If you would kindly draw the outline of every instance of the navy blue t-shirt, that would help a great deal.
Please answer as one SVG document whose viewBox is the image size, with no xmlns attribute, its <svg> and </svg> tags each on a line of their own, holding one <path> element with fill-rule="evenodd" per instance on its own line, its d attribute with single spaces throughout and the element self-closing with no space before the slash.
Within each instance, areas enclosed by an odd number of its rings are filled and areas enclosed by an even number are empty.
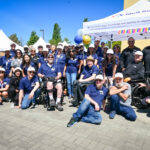
<svg viewBox="0 0 150 150">
<path fill-rule="evenodd" d="M 20 67 L 23 69 L 25 75 L 27 75 L 27 72 L 28 68 L 32 66 L 33 67 L 35 67 L 35 64 L 32 62 L 31 61 L 29 66 L 23 66 L 22 63 Z"/>
<path fill-rule="evenodd" d="M 41 65 L 41 66 L 38 71 L 38 73 L 42 74 L 46 77 L 56 77 L 59 71 L 61 74 L 61 71 L 59 67 L 60 66 L 58 66 L 54 64 L 53 63 L 51 67 L 47 64 L 49 63 L 45 64 Z"/>
<path fill-rule="evenodd" d="M 71 73 L 77 73 L 77 68 L 78 70 L 77 66 L 78 68 L 78 58 L 74 58 L 73 60 L 71 59 L 66 59 L 66 66 L 67 64 L 66 72 Z"/>
<path fill-rule="evenodd" d="M 85 94 L 88 94 L 94 101 L 98 103 L 98 104 L 101 109 L 102 104 L 102 100 L 103 102 L 104 98 L 105 100 L 108 93 L 108 89 L 103 86 L 102 87 L 101 89 L 97 89 L 96 85 L 94 84 L 92 84 L 88 86 L 85 92 Z"/>
<path fill-rule="evenodd" d="M 1 66 L 5 69 L 5 73 L 6 77 L 10 72 L 11 68 L 12 57 L 10 56 L 7 60 L 7 57 L 6 56 L 2 56 L 0 59 L 0 66 Z"/>
<path fill-rule="evenodd" d="M 58 55 L 54 55 L 54 63 L 60 67 L 62 75 L 63 73 L 66 61 L 66 55 L 65 54 L 61 54 L 59 58 Z"/>
<path fill-rule="evenodd" d="M 10 79 L 8 78 L 4 78 L 2 82 L 0 82 L 0 88 L 5 88 L 6 85 L 10 85 L 9 84 Z"/>
<path fill-rule="evenodd" d="M 20 80 L 19 89 L 19 90 L 23 90 L 24 92 L 24 94 L 28 94 L 32 91 L 36 84 L 36 82 L 40 82 L 38 80 L 38 78 L 35 74 L 31 80 L 28 79 L 28 76 L 25 77 Z"/>
<path fill-rule="evenodd" d="M 97 51 L 96 49 L 96 55 L 97 53 L 98 57 L 103 57 L 103 53 L 101 47 L 98 47 Z"/>
<path fill-rule="evenodd" d="M 97 67 L 95 66 L 97 65 L 93 65 L 90 69 L 88 66 L 89 65 L 86 65 L 83 70 L 81 74 L 84 75 L 83 79 L 85 79 L 90 77 L 94 74 L 96 74 L 97 75 L 99 71 Z"/>
<path fill-rule="evenodd" d="M 38 64 L 39 62 L 42 66 L 42 64 L 46 64 L 47 62 L 47 58 L 45 58 L 42 56 L 41 56 L 38 61 Z"/>
<path fill-rule="evenodd" d="M 16 55 L 16 54 L 15 50 L 12 50 L 11 48 L 10 53 L 11 57 L 13 57 L 13 59 Z"/>
</svg>

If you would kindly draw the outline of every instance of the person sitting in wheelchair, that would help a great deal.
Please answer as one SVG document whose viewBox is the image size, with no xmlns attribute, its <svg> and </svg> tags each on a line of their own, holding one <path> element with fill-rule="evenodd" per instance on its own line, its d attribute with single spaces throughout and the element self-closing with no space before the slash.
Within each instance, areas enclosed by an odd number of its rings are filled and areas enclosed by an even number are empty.
<svg viewBox="0 0 150 150">
<path fill-rule="evenodd" d="M 51 106 L 48 106 L 50 110 L 50 107 L 55 107 L 55 105 L 58 110 L 59 111 L 63 111 L 62 105 L 61 104 L 62 88 L 61 79 L 60 81 L 61 75 L 61 71 L 59 67 L 55 64 L 54 63 L 54 58 L 53 54 L 49 53 L 51 54 L 48 54 L 47 60 L 48 62 L 44 64 L 42 64 L 38 71 L 38 76 L 41 78 L 46 78 L 48 79 L 47 82 L 45 82 L 47 90 L 48 90 L 49 99 L 49 103 L 47 103 Z M 57 90 L 57 96 L 56 103 L 53 96 L 53 91 L 55 87 Z"/>
<path fill-rule="evenodd" d="M 94 66 L 94 58 L 92 56 L 88 56 L 90 57 L 87 57 L 87 64 L 84 68 L 79 79 L 80 80 L 75 80 L 73 84 L 73 89 L 74 99 L 70 102 L 74 105 L 72 106 L 78 106 L 80 101 L 82 101 L 84 97 L 84 91 L 86 90 L 87 86 L 95 82 L 94 81 L 94 80 L 99 71 L 99 70 L 95 64 Z"/>
<path fill-rule="evenodd" d="M 143 53 L 140 51 L 136 51 L 134 54 L 134 61 L 133 63 L 128 65 L 127 68 L 123 71 L 124 79 L 125 77 L 124 81 L 127 82 L 132 82 L 134 80 L 144 79 L 144 70 L 145 72 L 144 66 L 142 61 L 143 57 Z"/>
<path fill-rule="evenodd" d="M 142 104 L 145 106 L 150 105 L 150 85 L 148 85 L 144 83 L 139 83 L 139 88 L 144 88 L 145 98 L 141 100 Z"/>
</svg>

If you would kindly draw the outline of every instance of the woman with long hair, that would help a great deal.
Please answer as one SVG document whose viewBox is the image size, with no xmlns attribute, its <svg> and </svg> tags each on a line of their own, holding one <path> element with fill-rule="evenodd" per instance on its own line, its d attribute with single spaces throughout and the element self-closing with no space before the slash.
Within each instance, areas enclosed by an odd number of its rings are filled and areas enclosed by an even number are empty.
<svg viewBox="0 0 150 150">
<path fill-rule="evenodd" d="M 15 105 L 17 106 L 18 104 L 19 88 L 19 84 L 22 77 L 22 69 L 20 67 L 16 67 L 14 70 L 14 77 L 13 75 L 10 79 L 9 86 L 9 90 L 8 91 L 9 97 L 14 104 Z"/>
<path fill-rule="evenodd" d="M 112 84 L 113 80 L 115 76 L 116 71 L 118 63 L 118 59 L 117 58 L 114 54 L 114 51 L 112 49 L 108 49 L 110 50 L 107 50 L 106 55 L 102 63 L 103 72 L 105 80 L 106 79 L 108 79 L 110 84 Z"/>
<path fill-rule="evenodd" d="M 23 61 L 21 65 L 23 76 L 24 78 L 27 74 L 27 70 L 30 66 L 34 67 L 34 63 L 32 62 L 31 61 L 31 56 L 27 54 L 26 53 L 23 57 Z"/>
<path fill-rule="evenodd" d="M 73 98 L 73 82 L 76 80 L 77 76 L 79 61 L 75 54 L 76 54 L 74 50 L 70 49 L 68 52 L 67 58 L 66 60 L 66 64 L 64 70 L 64 74 L 63 72 L 64 78 L 66 75 L 67 81 L 67 85 L 69 97 L 70 100 L 72 96 Z"/>
<path fill-rule="evenodd" d="M 16 55 L 14 59 L 12 60 L 11 65 L 11 70 L 9 74 L 9 77 L 13 77 L 11 76 L 13 75 L 15 71 L 14 71 L 16 67 L 20 67 L 22 63 L 22 51 L 19 49 L 16 50 Z"/>
</svg>

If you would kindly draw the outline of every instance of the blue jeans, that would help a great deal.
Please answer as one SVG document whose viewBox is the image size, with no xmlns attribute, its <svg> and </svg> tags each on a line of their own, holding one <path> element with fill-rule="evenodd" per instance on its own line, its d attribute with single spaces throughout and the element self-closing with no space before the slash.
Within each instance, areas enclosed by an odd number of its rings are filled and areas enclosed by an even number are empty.
<svg viewBox="0 0 150 150">
<path fill-rule="evenodd" d="M 67 84 L 68 91 L 69 95 L 73 96 L 73 83 L 76 79 L 77 73 L 70 73 L 66 72 Z"/>
<path fill-rule="evenodd" d="M 80 120 L 84 122 L 95 124 L 98 124 L 102 122 L 102 118 L 100 114 L 100 112 L 95 111 L 94 107 L 90 102 L 90 101 L 84 98 L 78 109 L 76 113 L 73 114 L 73 118 L 77 120 L 77 121 L 81 121 Z"/>
<path fill-rule="evenodd" d="M 29 98 L 29 94 L 25 94 L 23 100 L 22 101 L 21 108 L 24 109 L 28 108 L 30 106 L 31 102 L 35 104 L 36 103 L 36 99 L 39 95 L 40 94 L 40 90 L 38 89 L 34 94 L 33 99 L 29 99 L 28 96 Z"/>
<path fill-rule="evenodd" d="M 119 114 L 123 116 L 128 120 L 135 121 L 137 116 L 136 116 L 135 112 L 132 107 L 128 106 L 127 106 L 120 104 L 120 97 L 117 95 L 112 95 L 110 98 L 110 111 L 115 111 Z"/>
</svg>

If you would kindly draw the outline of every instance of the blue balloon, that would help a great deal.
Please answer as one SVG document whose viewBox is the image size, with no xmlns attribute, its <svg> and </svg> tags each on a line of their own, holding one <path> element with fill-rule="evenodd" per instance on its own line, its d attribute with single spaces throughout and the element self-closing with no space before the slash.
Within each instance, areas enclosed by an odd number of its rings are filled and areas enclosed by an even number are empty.
<svg viewBox="0 0 150 150">
<path fill-rule="evenodd" d="M 78 44 L 82 43 L 83 40 L 81 36 L 77 35 L 78 36 L 75 36 L 74 40 L 76 44 Z"/>
</svg>

